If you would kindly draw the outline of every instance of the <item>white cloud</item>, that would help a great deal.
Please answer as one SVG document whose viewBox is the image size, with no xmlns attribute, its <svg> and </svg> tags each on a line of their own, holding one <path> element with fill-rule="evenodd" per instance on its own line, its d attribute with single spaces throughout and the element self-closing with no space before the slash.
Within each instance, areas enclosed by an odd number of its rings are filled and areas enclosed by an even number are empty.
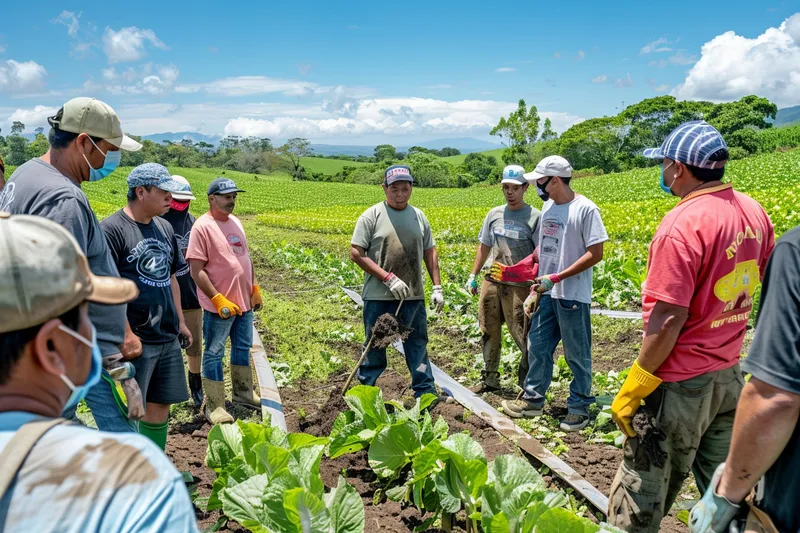
<svg viewBox="0 0 800 533">
<path fill-rule="evenodd" d="M 671 87 L 667 84 L 658 84 L 652 79 L 648 79 L 647 82 L 649 87 L 655 92 L 661 93 L 667 91 Z"/>
<path fill-rule="evenodd" d="M 8 60 L 4 62 L 0 61 L 0 93 L 8 93 L 13 95 L 38 91 L 44 86 L 47 73 L 44 67 L 33 61 L 22 62 L 18 62 L 14 60 Z"/>
<path fill-rule="evenodd" d="M 221 78 L 209 83 L 181 85 L 175 88 L 178 93 L 204 93 L 216 95 L 236 97 L 260 94 L 279 93 L 296 96 L 314 94 L 315 90 L 319 88 L 317 84 L 310 82 L 261 76 L 238 76 L 240 77 Z"/>
<path fill-rule="evenodd" d="M 55 24 L 62 24 L 67 27 L 67 32 L 70 37 L 76 37 L 80 28 L 79 18 L 81 17 L 81 13 L 76 14 L 72 12 L 64 10 L 55 18 L 51 22 Z"/>
<path fill-rule="evenodd" d="M 662 37 L 645 45 L 645 46 L 640 49 L 640 55 L 644 55 L 656 52 L 664 51 L 661 45 L 668 44 L 668 40 L 666 38 Z"/>
<path fill-rule="evenodd" d="M 617 88 L 627 88 L 635 86 L 635 83 L 631 76 L 628 72 L 626 78 L 618 78 L 615 82 L 614 86 Z"/>
<path fill-rule="evenodd" d="M 152 30 L 148 29 L 141 30 L 136 27 L 126 27 L 119 30 L 115 31 L 107 27 L 103 36 L 103 48 L 109 63 L 132 62 L 141 59 L 145 54 L 145 49 L 148 44 L 161 49 L 166 49 L 166 45 L 160 41 Z"/>
<path fill-rule="evenodd" d="M 591 83 L 598 84 L 602 84 L 606 82 L 607 80 L 607 75 L 605 74 L 601 74 L 596 77 L 591 79 Z"/>
<path fill-rule="evenodd" d="M 684 81 L 670 93 L 681 99 L 698 99 L 714 101 L 731 101 L 746 95 L 753 94 L 768 98 L 780 107 L 800 104 L 800 12 L 785 20 L 778 28 L 769 28 L 762 34 L 752 39 L 737 35 L 732 31 L 725 32 L 703 45 L 700 58 L 688 73 Z"/>
<path fill-rule="evenodd" d="M 585 57 L 585 52 L 582 50 L 578 50 L 577 53 L 577 60 L 583 60 Z"/>
<path fill-rule="evenodd" d="M 513 72 L 517 69 L 510 67 L 500 67 L 495 70 L 496 72 L 501 73 Z"/>
<path fill-rule="evenodd" d="M 82 86 L 85 92 L 103 91 L 115 95 L 146 95 L 157 96 L 172 92 L 179 75 L 179 69 L 173 65 L 154 65 L 147 63 L 137 69 L 130 67 L 120 73 L 113 67 L 109 67 L 102 70 L 103 83 L 97 83 L 90 79 Z"/>
<path fill-rule="evenodd" d="M 26 127 L 26 131 L 31 131 L 41 126 L 42 127 L 48 128 L 47 118 L 55 115 L 59 108 L 40 105 L 36 105 L 33 109 L 15 109 L 7 118 L 3 123 L 9 125 L 16 121 L 22 122 Z"/>
</svg>

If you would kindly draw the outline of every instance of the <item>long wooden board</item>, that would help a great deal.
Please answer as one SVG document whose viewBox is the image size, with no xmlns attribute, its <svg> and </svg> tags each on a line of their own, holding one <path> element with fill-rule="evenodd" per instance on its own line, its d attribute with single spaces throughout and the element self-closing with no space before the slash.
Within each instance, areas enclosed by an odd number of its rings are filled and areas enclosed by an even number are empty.
<svg viewBox="0 0 800 533">
<path fill-rule="evenodd" d="M 265 420 L 268 415 L 271 421 L 271 425 L 279 427 L 286 432 L 286 423 L 281 400 L 272 370 L 266 355 L 259 333 L 253 326 L 253 343 L 251 347 L 250 352 L 256 371 L 260 391 L 262 416 Z"/>
</svg>

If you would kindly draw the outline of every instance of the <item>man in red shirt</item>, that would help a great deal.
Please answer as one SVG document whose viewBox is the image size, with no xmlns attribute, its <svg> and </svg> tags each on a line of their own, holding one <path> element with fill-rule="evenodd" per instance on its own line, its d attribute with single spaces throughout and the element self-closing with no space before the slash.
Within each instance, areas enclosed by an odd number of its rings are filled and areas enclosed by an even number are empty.
<svg viewBox="0 0 800 533">
<path fill-rule="evenodd" d="M 664 218 L 651 242 L 646 280 L 642 287 L 643 301 L 644 337 L 641 350 L 612 406 L 612 416 L 627 437 L 624 447 L 624 458 L 610 491 L 608 522 L 629 532 L 658 531 L 662 517 L 668 512 L 691 469 L 701 494 L 705 491 L 718 464 L 726 458 L 731 439 L 735 410 L 744 382 L 739 364 L 741 346 L 755 295 L 774 243 L 773 227 L 764 209 L 754 200 L 721 182 L 729 151 L 720 133 L 705 121 L 684 122 L 669 135 L 660 148 L 646 150 L 644 156 L 662 160 L 661 189 L 682 199 Z M 643 413 L 661 430 L 643 438 L 634 431 L 633 418 L 644 399 Z"/>
</svg>

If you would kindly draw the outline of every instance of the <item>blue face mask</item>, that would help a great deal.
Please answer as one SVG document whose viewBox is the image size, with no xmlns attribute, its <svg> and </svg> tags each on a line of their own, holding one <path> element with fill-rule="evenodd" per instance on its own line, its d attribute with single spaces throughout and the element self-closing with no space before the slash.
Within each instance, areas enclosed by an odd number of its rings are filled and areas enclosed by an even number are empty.
<svg viewBox="0 0 800 533">
<path fill-rule="evenodd" d="M 674 195 L 671 189 L 672 185 L 674 185 L 676 178 L 674 178 L 672 184 L 668 186 L 666 185 L 665 180 L 664 174 L 665 170 L 675 163 L 671 163 L 667 167 L 663 167 L 663 162 L 660 175 L 660 186 L 663 191 L 668 194 Z"/>
<path fill-rule="evenodd" d="M 121 160 L 121 150 L 116 151 L 111 151 L 104 153 L 105 158 L 103 166 L 98 169 L 93 168 L 84 153 L 83 156 L 89 166 L 90 172 L 89 181 L 98 181 L 103 179 L 113 172 L 119 165 Z M 102 153 L 103 153 L 91 138 L 89 139 L 95 147 Z"/>
<path fill-rule="evenodd" d="M 68 328 L 62 324 L 58 328 L 91 348 L 91 356 L 92 360 L 89 372 L 85 381 L 82 385 L 76 385 L 64 374 L 59 375 L 61 379 L 67 386 L 71 390 L 71 394 L 64 407 L 63 412 L 69 410 L 77 405 L 81 400 L 85 398 L 91 388 L 99 382 L 101 376 L 102 364 L 102 356 L 96 341 L 96 329 L 92 324 L 92 338 L 91 342 L 76 332 Z"/>
</svg>

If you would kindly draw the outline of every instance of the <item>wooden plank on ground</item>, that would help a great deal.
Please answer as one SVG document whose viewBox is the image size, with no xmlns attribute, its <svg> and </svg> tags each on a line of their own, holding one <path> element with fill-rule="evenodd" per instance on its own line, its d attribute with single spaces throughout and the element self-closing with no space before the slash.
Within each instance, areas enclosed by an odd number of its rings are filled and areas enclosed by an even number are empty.
<svg viewBox="0 0 800 533">
<path fill-rule="evenodd" d="M 266 419 L 269 415 L 272 426 L 277 426 L 286 432 L 286 423 L 283 411 L 282 403 L 271 367 L 267 357 L 259 334 L 254 325 L 253 330 L 253 343 L 250 352 L 256 371 L 258 381 L 261 400 L 262 417 Z"/>
</svg>

